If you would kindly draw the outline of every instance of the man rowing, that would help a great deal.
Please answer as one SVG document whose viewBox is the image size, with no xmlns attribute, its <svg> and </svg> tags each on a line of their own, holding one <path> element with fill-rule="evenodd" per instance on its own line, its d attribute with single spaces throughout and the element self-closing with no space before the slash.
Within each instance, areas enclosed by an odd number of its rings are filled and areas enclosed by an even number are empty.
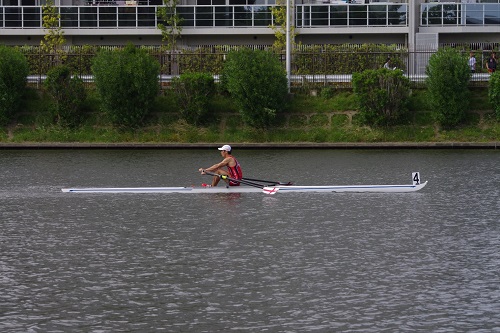
<svg viewBox="0 0 500 333">
<path fill-rule="evenodd" d="M 205 174 L 205 171 L 215 173 L 219 176 L 214 176 L 212 182 L 211 186 L 217 186 L 222 176 L 227 176 L 233 179 L 241 180 L 243 176 L 242 172 L 241 167 L 236 158 L 231 154 L 232 150 L 231 145 L 223 145 L 222 147 L 218 148 L 223 158 L 221 162 L 212 166 L 208 168 L 200 168 L 199 170 L 201 174 Z M 226 179 L 225 180 L 229 186 L 239 186 L 240 182 L 235 181 Z M 227 166 L 227 171 L 222 168 Z"/>
</svg>

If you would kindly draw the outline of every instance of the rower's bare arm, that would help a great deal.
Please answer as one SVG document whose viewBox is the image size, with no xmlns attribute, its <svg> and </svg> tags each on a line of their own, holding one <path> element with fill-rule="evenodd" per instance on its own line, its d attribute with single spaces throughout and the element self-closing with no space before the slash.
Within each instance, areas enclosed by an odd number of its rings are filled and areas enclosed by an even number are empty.
<svg viewBox="0 0 500 333">
<path fill-rule="evenodd" d="M 229 157 L 227 158 L 224 159 L 224 160 L 217 164 L 215 164 L 212 166 L 208 168 L 202 169 L 204 168 L 200 168 L 199 171 L 201 172 L 206 171 L 213 172 L 229 164 L 231 160 L 231 158 Z"/>
</svg>

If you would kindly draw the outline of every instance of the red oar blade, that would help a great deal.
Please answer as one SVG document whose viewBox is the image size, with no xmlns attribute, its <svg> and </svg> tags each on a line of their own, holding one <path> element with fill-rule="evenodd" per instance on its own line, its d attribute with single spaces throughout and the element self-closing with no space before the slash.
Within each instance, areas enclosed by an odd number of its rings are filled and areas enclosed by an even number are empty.
<svg viewBox="0 0 500 333">
<path fill-rule="evenodd" d="M 263 189 L 263 193 L 271 195 L 273 195 L 279 191 L 279 187 L 264 187 Z"/>
</svg>

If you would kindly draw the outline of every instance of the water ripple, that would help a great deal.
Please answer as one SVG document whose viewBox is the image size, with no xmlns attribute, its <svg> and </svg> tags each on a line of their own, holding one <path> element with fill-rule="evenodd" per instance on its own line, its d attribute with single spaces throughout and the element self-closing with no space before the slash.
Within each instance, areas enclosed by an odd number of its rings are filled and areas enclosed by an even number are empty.
<svg viewBox="0 0 500 333">
<path fill-rule="evenodd" d="M 302 166 L 300 161 L 318 159 L 339 167 L 369 158 L 372 163 L 354 168 L 363 178 L 372 175 L 372 164 L 391 171 L 424 160 L 437 169 L 426 191 L 410 194 L 292 194 L 272 197 L 253 194 L 209 196 L 157 195 L 69 195 L 60 193 L 58 184 L 64 176 L 72 177 L 68 169 L 55 177 L 42 167 L 43 155 L 23 156 L 28 160 L 47 176 L 31 186 L 19 186 L 21 179 L 10 180 L 0 192 L 2 221 L 0 236 L 0 332 L 120 331 L 137 332 L 161 330 L 172 332 L 312 332 L 449 331 L 499 332 L 500 296 L 498 270 L 500 259 L 499 193 L 496 155 L 458 154 L 409 153 L 305 152 L 297 155 L 297 180 Z M 139 155 L 143 163 L 167 168 L 184 157 L 186 165 L 198 163 L 196 154 L 168 157 L 155 153 Z M 134 152 L 105 155 L 84 154 L 90 167 L 107 163 L 116 167 L 125 158 L 133 160 Z M 273 154 L 278 167 L 291 157 Z M 137 173 L 136 164 L 129 162 L 129 173 Z M 81 162 L 83 156 L 63 153 Z M 27 161 L 22 173 L 26 175 L 30 166 Z M 53 152 L 47 165 L 53 167 Z"/>
</svg>

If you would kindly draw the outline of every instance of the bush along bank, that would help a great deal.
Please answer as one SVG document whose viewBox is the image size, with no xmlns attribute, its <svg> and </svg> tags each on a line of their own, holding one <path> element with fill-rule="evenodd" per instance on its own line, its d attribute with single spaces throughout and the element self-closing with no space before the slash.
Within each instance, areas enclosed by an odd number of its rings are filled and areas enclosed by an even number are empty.
<svg viewBox="0 0 500 333">
<path fill-rule="evenodd" d="M 459 121 L 446 122 L 448 109 L 438 109 L 439 98 L 451 94 L 442 84 L 435 84 L 433 90 L 410 90 L 408 81 L 401 72 L 384 69 L 372 70 L 353 75 L 353 92 L 328 86 L 316 87 L 319 96 L 311 96 L 308 90 L 292 87 L 293 97 L 288 95 L 285 74 L 276 56 L 268 52 L 243 49 L 230 54 L 219 83 L 213 83 L 213 76 L 207 73 L 187 73 L 174 80 L 172 87 L 159 93 L 157 78 L 159 66 L 149 55 L 129 46 L 125 49 L 99 53 L 93 63 L 95 86 L 82 91 L 78 82 L 73 82 L 64 67 L 51 72 L 44 88 L 40 92 L 24 88 L 24 95 L 19 101 L 20 110 L 11 115 L 0 134 L 0 140 L 7 142 L 251 142 L 317 142 L 480 141 L 499 141 L 498 117 L 487 110 L 496 110 L 496 95 L 491 93 L 493 88 L 468 91 L 467 80 L 457 81 L 459 85 L 463 85 L 470 104 L 465 112 L 460 111 Z M 430 80 L 437 76 L 463 75 L 461 66 L 454 66 L 461 70 L 444 74 L 436 68 L 428 71 Z M 458 64 L 467 59 L 457 57 Z M 442 95 L 433 95 L 442 90 Z"/>
<path fill-rule="evenodd" d="M 448 141 L 465 142 L 483 142 L 500 141 L 500 124 L 489 107 L 487 90 L 476 90 L 471 93 L 471 111 L 468 111 L 462 124 L 452 129 L 446 129 L 439 126 L 434 119 L 434 112 L 428 102 L 428 92 L 424 90 L 413 90 L 408 100 L 408 112 L 405 120 L 393 125 L 375 126 L 367 126 L 357 107 L 357 96 L 353 93 L 345 90 L 337 91 L 327 87 L 329 97 L 295 93 L 288 103 L 288 110 L 277 117 L 274 125 L 267 128 L 255 128 L 246 124 L 232 98 L 226 94 L 215 93 L 207 104 L 208 113 L 199 124 L 191 124 L 183 118 L 176 96 L 171 89 L 155 99 L 153 110 L 144 120 L 143 125 L 132 128 L 114 126 L 100 109 L 96 91 L 89 91 L 81 113 L 82 121 L 78 127 L 70 127 L 52 124 L 53 114 L 50 110 L 52 102 L 49 96 L 31 90 L 27 100 L 23 102 L 25 112 L 19 113 L 16 119 L 0 135 L 2 142 L 88 142 L 92 143 L 149 142 L 157 143 L 242 142 L 315 142 L 444 142 Z"/>
</svg>

